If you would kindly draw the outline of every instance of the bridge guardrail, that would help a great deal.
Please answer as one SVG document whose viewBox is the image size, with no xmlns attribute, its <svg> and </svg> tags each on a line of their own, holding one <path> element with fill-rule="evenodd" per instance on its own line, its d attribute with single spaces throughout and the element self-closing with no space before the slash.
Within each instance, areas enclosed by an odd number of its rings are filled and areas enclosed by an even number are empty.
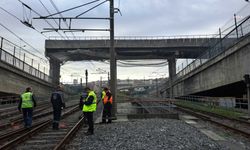
<svg viewBox="0 0 250 150">
<path fill-rule="evenodd" d="M 250 31 L 250 16 L 248 16 L 243 20 L 239 21 L 239 24 L 233 29 L 229 31 L 227 30 L 224 32 L 228 32 L 223 38 L 222 35 L 222 34 L 216 36 L 219 37 L 217 42 L 208 48 L 202 55 L 195 59 L 185 67 L 177 73 L 177 78 L 181 77 L 189 73 L 196 68 L 197 68 L 208 61 L 222 53 L 242 39 L 244 36 L 249 35 Z M 210 45 L 212 43 L 207 43 L 207 45 Z"/>
<path fill-rule="evenodd" d="M 153 40 L 176 39 L 195 39 L 208 38 L 212 38 L 216 35 L 214 34 L 209 34 L 205 35 L 183 35 L 165 36 L 115 36 L 115 40 Z M 67 40 L 108 40 L 111 38 L 108 36 L 77 36 L 71 37 L 69 36 Z M 49 40 L 63 40 L 65 39 L 59 36 L 51 36 L 50 35 Z"/>
<path fill-rule="evenodd" d="M 184 101 L 191 102 L 197 105 L 207 106 L 212 108 L 215 107 L 227 109 L 229 109 L 233 111 L 236 111 L 247 112 L 248 106 L 248 100 L 245 98 L 226 97 L 211 97 L 203 96 L 190 95 L 186 96 L 183 96 L 175 98 L 181 102 L 182 101 Z"/>
<path fill-rule="evenodd" d="M 0 60 L 10 65 L 27 73 L 28 73 L 33 76 L 51 83 L 52 81 L 52 80 L 49 75 L 48 76 L 45 72 L 45 68 L 44 66 L 43 71 L 40 71 L 40 64 L 38 64 L 38 68 L 35 68 L 33 65 L 33 60 L 32 58 L 32 63 L 31 65 L 26 62 L 25 59 L 25 57 L 27 60 L 27 58 L 24 53 L 23 59 L 25 60 L 21 60 L 21 59 L 16 57 L 15 54 L 16 45 L 15 45 L 9 41 L 1 37 L 0 54 Z M 3 49 L 7 48 L 5 49 L 13 48 L 14 50 L 14 55 L 10 53 Z"/>
<path fill-rule="evenodd" d="M 20 96 L 7 96 L 5 97 L 0 97 L 0 104 L 2 105 L 7 104 L 11 104 L 18 103 L 20 99 Z"/>
</svg>

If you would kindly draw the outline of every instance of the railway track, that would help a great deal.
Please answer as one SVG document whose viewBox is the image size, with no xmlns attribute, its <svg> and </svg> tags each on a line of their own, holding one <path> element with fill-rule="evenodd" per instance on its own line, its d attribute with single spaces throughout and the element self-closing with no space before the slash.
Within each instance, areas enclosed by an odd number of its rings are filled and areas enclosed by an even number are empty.
<svg viewBox="0 0 250 150">
<path fill-rule="evenodd" d="M 19 114 L 18 109 L 17 111 L 17 106 L 18 105 L 14 106 L 3 108 L 0 109 L 0 114 L 1 112 L 0 116 L 0 120 L 7 118 L 10 118 L 14 116 L 15 118 L 17 115 L 18 114 Z M 34 112 L 35 112 L 43 108 L 46 108 L 47 106 L 47 109 L 50 104 L 47 102 L 45 103 L 38 104 L 38 105 Z M 20 115 L 17 116 L 21 116 L 21 114 Z"/>
<path fill-rule="evenodd" d="M 232 131 L 245 136 L 245 137 L 250 138 L 250 122 L 242 120 L 236 119 L 231 118 L 219 115 L 213 113 L 209 113 L 195 110 L 193 110 L 183 107 L 178 106 L 177 109 L 183 112 L 193 115 L 206 121 L 212 122 L 213 123 L 219 126 L 221 126 Z"/>
<path fill-rule="evenodd" d="M 52 130 L 51 126 L 52 120 L 50 119 L 34 124 L 30 130 L 25 129 L 21 129 L 12 133 L 7 133 L 4 135 L 0 137 L 0 143 L 4 143 L 0 145 L 0 150 L 7 149 L 19 149 L 17 150 L 25 149 L 23 150 L 30 149 L 62 149 L 65 145 L 72 137 L 82 125 L 83 119 L 79 120 L 78 115 L 75 114 L 79 112 L 79 109 L 77 105 L 66 112 L 63 113 L 62 118 L 63 118 L 61 122 L 67 122 L 67 123 L 62 129 L 56 130 Z M 13 137 L 15 138 L 10 138 Z"/>
<path fill-rule="evenodd" d="M 6 132 L 10 132 L 14 131 L 18 129 L 22 126 L 23 122 L 23 120 L 22 115 L 18 112 L 19 115 L 15 117 L 5 118 L 4 120 L 6 121 L 1 121 L 0 128 L 0 132 L 1 134 L 5 134 Z M 51 116 L 53 113 L 53 111 L 50 105 L 46 104 L 48 105 L 45 105 L 41 108 L 34 111 L 33 120 L 33 124 L 37 122 L 41 122 L 39 121 L 44 120 L 47 118 L 51 118 Z M 72 104 L 66 108 L 66 110 L 76 106 L 78 104 Z"/>
<path fill-rule="evenodd" d="M 175 108 L 175 110 L 187 113 L 202 119 L 203 120 L 211 122 L 217 125 L 230 130 L 236 133 L 243 135 L 248 138 L 250 138 L 250 122 L 248 121 L 243 120 L 239 119 L 235 119 L 227 117 L 213 113 L 197 110 L 189 109 L 185 107 L 182 107 L 178 105 Z M 168 108 L 169 107 L 160 107 L 163 106 L 169 106 L 169 103 L 166 103 L 159 101 L 156 100 L 155 102 L 135 102 L 139 105 L 146 110 L 147 113 L 165 113 L 169 111 Z M 156 107 L 151 107 L 149 106 L 158 106 Z"/>
</svg>

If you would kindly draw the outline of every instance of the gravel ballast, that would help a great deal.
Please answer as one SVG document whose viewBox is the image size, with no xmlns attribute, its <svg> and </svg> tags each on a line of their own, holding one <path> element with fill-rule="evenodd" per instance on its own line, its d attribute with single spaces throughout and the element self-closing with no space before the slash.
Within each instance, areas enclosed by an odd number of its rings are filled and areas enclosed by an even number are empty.
<svg viewBox="0 0 250 150">
<path fill-rule="evenodd" d="M 195 128 L 179 120 L 165 119 L 149 119 L 145 120 L 138 120 L 127 122 L 119 122 L 108 124 L 95 125 L 95 134 L 90 136 L 85 136 L 81 130 L 83 136 L 79 136 L 78 139 L 81 144 L 79 145 L 82 150 L 90 149 L 93 150 L 108 150 L 112 149 L 125 150 L 129 149 L 132 150 L 144 149 L 145 150 L 156 150 L 161 149 L 176 150 L 180 149 L 191 150 L 217 150 L 222 149 L 217 143 L 206 136 L 199 131 Z"/>
</svg>

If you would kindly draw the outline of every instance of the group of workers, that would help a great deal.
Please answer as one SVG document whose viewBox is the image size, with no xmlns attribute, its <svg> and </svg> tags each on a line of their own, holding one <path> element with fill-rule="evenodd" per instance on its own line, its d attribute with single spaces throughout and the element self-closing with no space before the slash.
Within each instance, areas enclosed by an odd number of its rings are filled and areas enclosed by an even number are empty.
<svg viewBox="0 0 250 150">
<path fill-rule="evenodd" d="M 95 134 L 94 133 L 94 126 L 93 113 L 96 111 L 98 102 L 97 99 L 95 92 L 88 87 L 86 87 L 80 97 L 80 101 L 79 105 L 82 112 L 83 112 L 83 116 L 85 121 L 88 125 L 88 131 L 84 134 L 89 135 Z M 32 92 L 32 88 L 28 87 L 25 92 L 21 95 L 20 100 L 18 106 L 18 110 L 23 113 L 24 127 L 26 128 L 30 128 L 32 124 L 32 120 L 33 108 L 36 107 L 36 101 Z M 55 89 L 57 90 L 51 94 L 50 100 L 52 104 L 53 110 L 53 120 L 52 129 L 57 130 L 59 129 L 59 124 L 61 116 L 62 109 L 65 108 L 64 96 L 63 93 L 62 88 L 63 87 L 59 86 Z M 112 95 L 110 91 L 107 87 L 104 87 L 102 92 L 101 99 L 101 100 L 103 104 L 102 121 L 101 123 L 112 123 L 111 112 L 113 100 Z"/>
<path fill-rule="evenodd" d="M 83 92 L 80 98 L 80 102 L 79 104 L 80 108 L 83 112 L 83 116 L 85 121 L 85 123 L 87 123 L 89 127 L 87 133 L 86 131 L 86 135 L 90 135 L 94 134 L 94 126 L 93 113 L 96 111 L 98 102 L 97 101 L 97 97 L 94 91 L 92 90 L 88 87 L 86 87 Z M 111 123 L 111 114 L 112 104 L 113 100 L 112 95 L 110 91 L 107 87 L 105 87 L 102 92 L 102 94 L 101 98 L 104 106 L 102 116 L 102 123 L 106 123 L 106 120 L 108 120 L 108 123 Z"/>
</svg>

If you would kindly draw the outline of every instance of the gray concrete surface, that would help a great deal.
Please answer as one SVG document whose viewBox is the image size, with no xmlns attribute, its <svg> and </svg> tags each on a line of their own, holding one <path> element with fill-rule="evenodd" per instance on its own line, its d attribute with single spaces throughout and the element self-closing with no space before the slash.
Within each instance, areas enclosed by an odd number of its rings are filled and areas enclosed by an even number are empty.
<svg viewBox="0 0 250 150">
<path fill-rule="evenodd" d="M 188 74 L 174 81 L 174 85 L 173 90 L 175 96 L 180 96 L 185 95 L 192 94 L 213 89 L 232 84 L 241 82 L 239 83 L 245 84 L 243 83 L 244 77 L 243 79 L 244 74 L 250 74 L 250 68 L 249 66 L 250 62 L 250 36 L 248 36 L 232 47 L 226 51 L 223 52 L 215 58 L 210 60 L 201 66 L 197 68 Z M 234 90 L 238 90 L 239 86 L 236 86 Z M 244 84 L 241 89 L 239 90 L 244 90 Z"/>
<path fill-rule="evenodd" d="M 38 97 L 44 97 L 48 96 L 51 92 L 53 88 L 52 84 L 40 79 L 35 77 L 4 62 L 0 61 L 0 91 L 3 93 L 16 94 L 20 94 L 25 91 L 25 88 L 28 87 L 32 87 L 33 89 L 34 94 Z"/>
</svg>

